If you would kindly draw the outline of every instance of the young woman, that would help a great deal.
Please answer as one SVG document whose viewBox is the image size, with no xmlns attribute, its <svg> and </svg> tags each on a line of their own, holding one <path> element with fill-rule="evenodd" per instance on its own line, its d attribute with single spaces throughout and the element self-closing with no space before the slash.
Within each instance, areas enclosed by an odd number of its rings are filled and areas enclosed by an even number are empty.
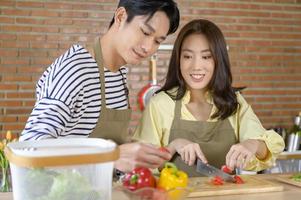
<svg viewBox="0 0 301 200">
<path fill-rule="evenodd" d="M 249 105 L 238 91 L 231 87 L 232 77 L 230 69 L 230 64 L 224 37 L 220 29 L 213 23 L 207 20 L 199 19 L 190 22 L 183 27 L 176 40 L 170 61 L 166 82 L 160 91 L 150 101 L 144 112 L 140 124 L 135 132 L 134 139 L 151 143 L 160 146 L 166 146 L 173 155 L 171 160 L 191 176 L 200 176 L 195 170 L 196 159 L 200 159 L 204 162 L 209 163 L 219 168 L 225 164 L 232 169 L 238 167 L 253 171 L 261 170 L 270 166 L 274 163 L 276 156 L 284 149 L 284 143 L 282 139 L 276 132 L 265 130 Z"/>
<path fill-rule="evenodd" d="M 37 83 L 37 101 L 19 140 L 39 140 L 48 138 L 99 137 L 113 140 L 120 145 L 120 158 L 114 166 L 122 171 L 128 171 L 137 166 L 155 168 L 162 164 L 165 160 L 170 158 L 170 154 L 160 151 L 154 146 L 137 143 L 127 143 L 128 127 L 131 112 L 128 101 L 128 93 L 126 85 L 126 78 L 127 68 L 123 65 L 130 64 L 137 64 L 154 53 L 167 36 L 177 30 L 179 22 L 179 11 L 176 4 L 173 0 L 120 0 L 109 28 L 107 32 L 100 38 L 96 38 L 94 46 L 94 52 L 90 52 L 84 47 L 80 45 L 73 45 L 70 49 L 51 64 Z"/>
</svg>

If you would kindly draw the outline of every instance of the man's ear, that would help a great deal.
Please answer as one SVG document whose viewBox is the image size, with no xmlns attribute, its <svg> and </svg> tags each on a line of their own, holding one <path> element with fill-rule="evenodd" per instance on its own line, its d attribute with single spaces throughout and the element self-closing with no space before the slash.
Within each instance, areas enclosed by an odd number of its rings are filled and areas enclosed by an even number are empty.
<svg viewBox="0 0 301 200">
<path fill-rule="evenodd" d="M 120 7 L 115 11 L 114 20 L 114 25 L 115 23 L 118 27 L 122 24 L 126 22 L 127 17 L 127 13 L 125 8 L 124 7 Z"/>
</svg>

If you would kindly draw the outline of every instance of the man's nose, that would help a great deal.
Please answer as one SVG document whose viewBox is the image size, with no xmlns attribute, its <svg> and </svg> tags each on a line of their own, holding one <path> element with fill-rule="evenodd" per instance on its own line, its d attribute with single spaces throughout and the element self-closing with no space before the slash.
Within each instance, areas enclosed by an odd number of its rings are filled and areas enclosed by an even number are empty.
<svg viewBox="0 0 301 200">
<path fill-rule="evenodd" d="M 144 54 L 149 55 L 155 48 L 155 47 L 154 43 L 152 39 L 148 39 L 144 40 L 144 41 L 141 46 L 142 50 Z"/>
</svg>

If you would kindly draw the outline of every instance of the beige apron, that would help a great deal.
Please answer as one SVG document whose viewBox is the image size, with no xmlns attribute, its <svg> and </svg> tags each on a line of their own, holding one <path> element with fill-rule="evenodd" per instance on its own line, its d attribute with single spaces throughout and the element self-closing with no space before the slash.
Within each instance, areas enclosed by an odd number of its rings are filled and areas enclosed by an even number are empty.
<svg viewBox="0 0 301 200">
<path fill-rule="evenodd" d="M 104 66 L 99 37 L 96 37 L 94 45 L 94 51 L 96 59 L 99 69 L 100 73 L 101 93 L 101 112 L 99 116 L 97 124 L 95 128 L 89 137 L 98 138 L 110 139 L 114 141 L 118 144 L 122 144 L 127 142 L 130 137 L 128 131 L 128 127 L 131 117 L 131 109 L 125 109 L 121 110 L 111 109 L 106 107 L 105 88 Z M 129 98 L 127 93 L 127 100 L 129 106 Z"/>
<path fill-rule="evenodd" d="M 185 120 L 181 120 L 181 101 L 177 100 L 175 107 L 175 116 L 172 125 L 169 139 L 169 143 L 177 138 L 184 138 L 199 144 L 201 149 L 208 161 L 208 163 L 218 168 L 225 164 L 225 159 L 226 155 L 230 148 L 233 144 L 237 143 L 234 130 L 230 123 L 228 119 L 224 120 L 218 120 L 217 122 L 195 121 Z M 179 154 L 176 153 L 173 157 L 171 161 L 175 163 L 178 167 L 180 169 L 186 172 L 190 176 L 203 176 L 196 172 L 196 165 L 190 166 L 186 164 L 182 160 Z"/>
</svg>

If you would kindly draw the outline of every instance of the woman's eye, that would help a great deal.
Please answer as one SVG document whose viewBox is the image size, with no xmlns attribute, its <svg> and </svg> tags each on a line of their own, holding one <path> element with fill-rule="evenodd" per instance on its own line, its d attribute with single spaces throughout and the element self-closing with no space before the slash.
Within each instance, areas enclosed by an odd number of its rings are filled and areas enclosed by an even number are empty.
<svg viewBox="0 0 301 200">
<path fill-rule="evenodd" d="M 186 55 L 183 55 L 183 56 L 185 59 L 189 59 L 193 56 Z"/>
<path fill-rule="evenodd" d="M 213 57 L 210 55 L 206 56 L 203 56 L 203 59 L 208 60 L 206 59 L 211 59 Z"/>
</svg>

